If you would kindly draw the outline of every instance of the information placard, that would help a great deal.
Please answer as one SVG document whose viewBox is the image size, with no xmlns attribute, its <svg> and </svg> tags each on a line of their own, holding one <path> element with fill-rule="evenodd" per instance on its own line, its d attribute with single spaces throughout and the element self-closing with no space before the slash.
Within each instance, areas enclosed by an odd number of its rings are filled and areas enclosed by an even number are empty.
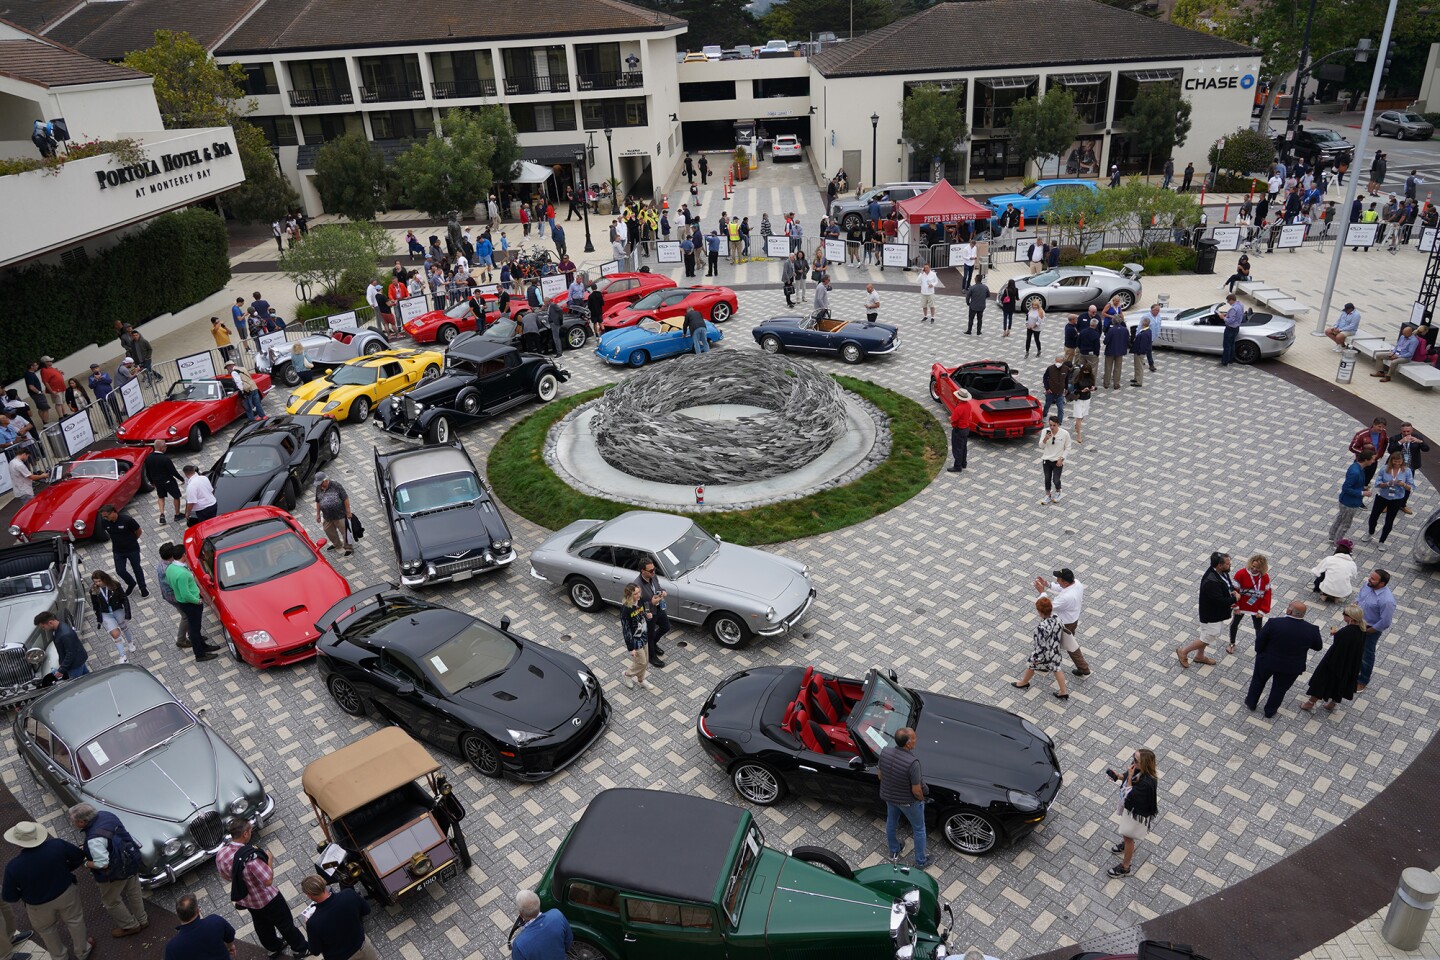
<svg viewBox="0 0 1440 960">
<path fill-rule="evenodd" d="M 126 418 L 133 416 L 145 408 L 145 403 L 142 389 L 138 380 L 131 380 L 122 386 L 119 391 L 124 410 L 124 414 Z"/>
<path fill-rule="evenodd" d="M 0 454 L 0 494 L 9 493 L 13 488 L 8 468 L 9 460 L 4 456 Z"/>
<path fill-rule="evenodd" d="M 358 318 L 355 311 L 348 311 L 341 313 L 332 315 L 327 318 L 327 323 L 328 329 L 333 330 L 345 329 L 349 330 L 358 329 Z"/>
<path fill-rule="evenodd" d="M 217 375 L 212 354 L 208 351 L 179 358 L 176 362 L 180 378 L 186 380 L 214 379 Z M 261 337 L 262 348 L 266 338 Z M 283 340 L 283 333 L 279 335 Z M 272 337 L 278 335 L 268 335 Z"/>
<path fill-rule="evenodd" d="M 1239 248 L 1241 235 L 1241 227 L 1215 227 L 1212 232 L 1212 239 L 1218 243 L 1217 250 L 1222 251 L 1234 251 Z"/>
<path fill-rule="evenodd" d="M 1015 244 L 1015 262 L 1020 263 L 1025 263 L 1029 261 L 1032 249 L 1038 241 L 1032 238 L 1017 238 Z"/>
<path fill-rule="evenodd" d="M 83 411 L 65 418 L 60 425 L 68 454 L 73 457 L 93 443 L 95 439 L 88 412 Z"/>
<path fill-rule="evenodd" d="M 682 262 L 683 257 L 679 241 L 660 241 L 655 243 L 657 262 L 667 264 L 677 264 Z"/>
<path fill-rule="evenodd" d="M 428 311 L 428 305 L 426 299 L 423 295 L 419 295 L 405 298 L 399 301 L 399 320 L 402 325 L 422 315 Z"/>
<path fill-rule="evenodd" d="M 541 294 L 546 302 L 568 290 L 564 274 L 552 274 L 540 277 Z"/>
<path fill-rule="evenodd" d="M 844 240 L 834 239 L 824 239 L 824 253 L 826 261 L 830 263 L 844 263 L 846 255 L 846 245 Z"/>
<path fill-rule="evenodd" d="M 619 260 L 612 260 L 601 264 L 599 268 L 599 275 L 602 277 L 610 275 L 612 273 L 620 272 L 621 267 Z"/>
<path fill-rule="evenodd" d="M 908 259 L 909 249 L 907 244 L 899 243 L 886 243 L 883 248 L 882 261 L 884 266 L 891 267 L 908 267 Z"/>
<path fill-rule="evenodd" d="M 952 243 L 948 245 L 947 258 L 947 267 L 958 267 L 962 265 L 964 244 L 956 243 Z"/>
<path fill-rule="evenodd" d="M 1419 249 L 1423 252 L 1432 252 L 1435 246 L 1438 232 L 1436 228 L 1423 228 L 1421 234 L 1419 241 Z"/>
<path fill-rule="evenodd" d="M 498 298 L 499 290 L 499 284 L 481 284 L 474 288 L 475 292 L 481 297 L 485 297 Z"/>
<path fill-rule="evenodd" d="M 1423 325 L 1425 320 L 1426 305 L 1422 301 L 1417 301 L 1412 304 L 1412 309 L 1410 317 L 1410 324 L 1416 327 Z"/>
<path fill-rule="evenodd" d="M 773 235 L 767 238 L 766 245 L 766 255 L 770 257 L 781 258 L 785 258 L 790 256 L 790 248 L 789 239 L 782 235 Z"/>
<path fill-rule="evenodd" d="M 279 355 L 285 351 L 286 337 L 284 331 L 264 335 L 258 340 L 259 349 L 262 354 Z"/>
<path fill-rule="evenodd" d="M 1284 225 L 1281 230 L 1277 245 L 1279 248 L 1286 249 L 1300 247 L 1304 242 L 1306 234 L 1307 225 L 1302 223 Z"/>
<path fill-rule="evenodd" d="M 1346 232 L 1344 245 L 1354 247 L 1367 247 L 1375 245 L 1378 228 L 1378 223 L 1350 223 Z"/>
</svg>

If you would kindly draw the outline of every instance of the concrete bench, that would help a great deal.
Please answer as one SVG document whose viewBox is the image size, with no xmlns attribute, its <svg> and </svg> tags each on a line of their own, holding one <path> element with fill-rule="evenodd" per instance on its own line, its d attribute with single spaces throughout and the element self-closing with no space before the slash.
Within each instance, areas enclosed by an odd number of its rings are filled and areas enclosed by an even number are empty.
<svg viewBox="0 0 1440 960">
<path fill-rule="evenodd" d="M 1407 363 L 1395 368 L 1395 373 L 1411 381 L 1423 389 L 1430 389 L 1440 384 L 1440 370 L 1423 363 Z"/>
<path fill-rule="evenodd" d="M 1288 318 L 1292 318 L 1297 314 L 1310 311 L 1314 308 L 1293 298 L 1282 296 L 1262 301 L 1272 312 Z"/>
<path fill-rule="evenodd" d="M 1394 350 L 1394 345 L 1380 338 L 1360 337 L 1353 337 L 1348 340 L 1348 345 L 1373 361 L 1378 355 L 1387 355 Z"/>
<path fill-rule="evenodd" d="M 1275 313 L 1288 318 L 1298 313 L 1310 311 L 1314 308 L 1299 301 L 1290 295 L 1261 281 L 1237 282 L 1236 287 L 1239 291 Z"/>
</svg>

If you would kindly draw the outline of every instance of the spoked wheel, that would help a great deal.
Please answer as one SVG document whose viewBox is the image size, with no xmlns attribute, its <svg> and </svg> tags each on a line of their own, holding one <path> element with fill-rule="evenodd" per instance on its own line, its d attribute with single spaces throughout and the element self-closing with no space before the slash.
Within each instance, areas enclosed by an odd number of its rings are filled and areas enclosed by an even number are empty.
<svg viewBox="0 0 1440 960">
<path fill-rule="evenodd" d="M 340 450 L 341 442 L 340 434 L 338 429 L 332 429 L 327 432 L 325 441 L 326 459 L 331 460 L 338 456 Z"/>
<path fill-rule="evenodd" d="M 773 335 L 766 335 L 761 342 L 761 346 L 764 351 L 770 354 L 777 354 L 782 351 L 783 347 L 782 343 L 779 338 Z"/>
<path fill-rule="evenodd" d="M 328 682 L 330 692 L 338 707 L 345 713 L 352 716 L 363 716 L 365 712 L 363 699 L 350 681 L 341 676 L 332 676 Z"/>
<path fill-rule="evenodd" d="M 538 379 L 536 390 L 537 398 L 542 402 L 548 402 L 554 399 L 558 392 L 558 378 L 552 373 L 545 373 Z"/>
<path fill-rule="evenodd" d="M 740 795 L 749 802 L 762 806 L 773 805 L 783 798 L 785 791 L 785 784 L 774 771 L 763 764 L 751 762 L 743 762 L 734 768 L 731 775 L 733 784 Z"/>
<path fill-rule="evenodd" d="M 447 323 L 442 325 L 437 332 L 438 339 L 443 344 L 448 344 L 453 341 L 458 334 L 458 329 L 456 325 Z"/>
<path fill-rule="evenodd" d="M 577 577 L 569 582 L 567 586 L 569 596 L 573 604 L 580 609 L 588 612 L 598 610 L 602 605 L 602 601 L 593 585 L 589 580 L 582 577 Z"/>
<path fill-rule="evenodd" d="M 361 396 L 356 398 L 351 407 L 350 414 L 350 419 L 356 422 L 362 422 L 368 419 L 371 409 L 371 403 L 368 397 Z"/>
<path fill-rule="evenodd" d="M 726 322 L 731 317 L 731 309 L 728 303 L 720 302 L 715 304 L 712 310 L 710 320 L 714 323 L 718 324 Z"/>
<path fill-rule="evenodd" d="M 960 852 L 976 856 L 986 855 L 994 851 L 999 843 L 1001 835 L 997 824 L 985 814 L 972 810 L 962 810 L 950 813 L 943 821 L 943 832 L 947 843 Z"/>
<path fill-rule="evenodd" d="M 482 775 L 493 778 L 499 778 L 501 774 L 501 762 L 498 748 L 494 742 L 484 735 L 470 734 L 462 738 L 461 751 L 467 761 L 471 763 Z"/>
<path fill-rule="evenodd" d="M 575 326 L 570 329 L 566 336 L 566 343 L 570 349 L 579 349 L 583 347 L 588 337 L 586 329 L 582 326 Z"/>
</svg>

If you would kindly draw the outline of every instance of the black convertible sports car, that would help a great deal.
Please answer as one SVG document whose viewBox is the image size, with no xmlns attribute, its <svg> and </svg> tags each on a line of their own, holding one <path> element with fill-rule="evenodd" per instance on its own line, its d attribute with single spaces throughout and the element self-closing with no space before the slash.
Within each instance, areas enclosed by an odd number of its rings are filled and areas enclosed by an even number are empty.
<svg viewBox="0 0 1440 960">
<path fill-rule="evenodd" d="M 340 434 L 333 419 L 314 415 L 280 415 L 244 425 L 233 437 L 227 450 L 206 473 L 214 489 L 219 515 L 252 506 L 278 506 L 287 510 L 295 509 L 314 474 L 321 465 L 335 458 L 340 451 Z"/>
<path fill-rule="evenodd" d="M 571 375 L 549 358 L 519 352 L 515 347 L 469 333 L 458 337 L 445 349 L 446 371 L 438 378 L 421 384 L 405 395 L 387 398 L 378 406 L 375 421 L 378 428 L 403 437 L 423 438 L 433 443 L 450 443 L 457 422 L 487 418 L 532 399 L 548 402 L 556 397 L 559 385 Z"/>
<path fill-rule="evenodd" d="M 411 587 L 451 580 L 457 581 L 510 564 L 516 558 L 510 531 L 468 454 L 458 442 L 385 454 L 374 450 L 377 491 L 386 510 L 395 551 L 401 566 L 401 583 Z"/>
<path fill-rule="evenodd" d="M 822 674 L 812 668 L 764 666 L 737 673 L 720 683 L 705 702 L 697 721 L 697 736 L 704 751 L 729 774 L 738 793 L 759 806 L 778 803 L 790 790 L 852 806 L 879 805 L 878 755 L 901 727 L 914 727 L 927 793 L 927 825 L 938 826 L 948 844 L 964 854 L 986 855 L 1029 834 L 1045 818 L 1063 780 L 1051 737 L 1031 722 L 1004 710 L 901 686 L 894 675 L 871 670 L 863 681 Z"/>
<path fill-rule="evenodd" d="M 868 356 L 888 354 L 896 350 L 900 344 L 898 327 L 875 322 L 822 319 L 799 315 L 781 315 L 763 322 L 753 328 L 752 334 L 764 351 L 774 354 L 786 350 L 794 350 L 838 353 L 847 363 L 858 364 Z"/>
<path fill-rule="evenodd" d="M 418 739 L 463 757 L 484 775 L 497 778 L 507 775 L 529 783 L 546 779 L 579 757 L 607 728 L 611 709 L 594 674 L 578 659 L 510 633 L 508 616 L 496 627 L 458 611 L 424 601 L 386 584 L 355 592 L 324 613 L 316 624 L 324 633 L 318 645 L 319 672 L 338 707 L 351 716 L 369 716 L 401 727 Z"/>
<path fill-rule="evenodd" d="M 501 315 L 487 327 L 481 338 L 486 341 L 510 345 L 529 353 L 543 353 L 553 355 L 553 338 L 550 332 L 546 313 L 531 310 L 515 319 Z M 562 314 L 562 344 L 564 349 L 581 349 L 591 335 L 591 326 L 587 312 L 583 315 L 568 310 Z"/>
</svg>

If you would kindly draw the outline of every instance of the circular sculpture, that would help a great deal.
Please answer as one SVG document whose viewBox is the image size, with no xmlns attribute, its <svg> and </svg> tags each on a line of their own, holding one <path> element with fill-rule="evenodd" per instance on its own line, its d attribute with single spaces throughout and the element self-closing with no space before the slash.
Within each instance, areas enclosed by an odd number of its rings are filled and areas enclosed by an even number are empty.
<svg viewBox="0 0 1440 960">
<path fill-rule="evenodd" d="M 761 352 L 732 353 L 727 351 L 688 357 L 635 375 L 608 391 L 598 404 L 591 428 L 600 455 L 615 468 L 642 479 L 668 483 L 738 483 L 769 479 L 795 470 L 823 454 L 844 431 L 847 417 L 842 391 L 835 381 L 805 362 Z M 743 404 L 765 408 L 767 412 L 719 422 L 685 414 L 686 409 L 721 404 Z"/>
</svg>

